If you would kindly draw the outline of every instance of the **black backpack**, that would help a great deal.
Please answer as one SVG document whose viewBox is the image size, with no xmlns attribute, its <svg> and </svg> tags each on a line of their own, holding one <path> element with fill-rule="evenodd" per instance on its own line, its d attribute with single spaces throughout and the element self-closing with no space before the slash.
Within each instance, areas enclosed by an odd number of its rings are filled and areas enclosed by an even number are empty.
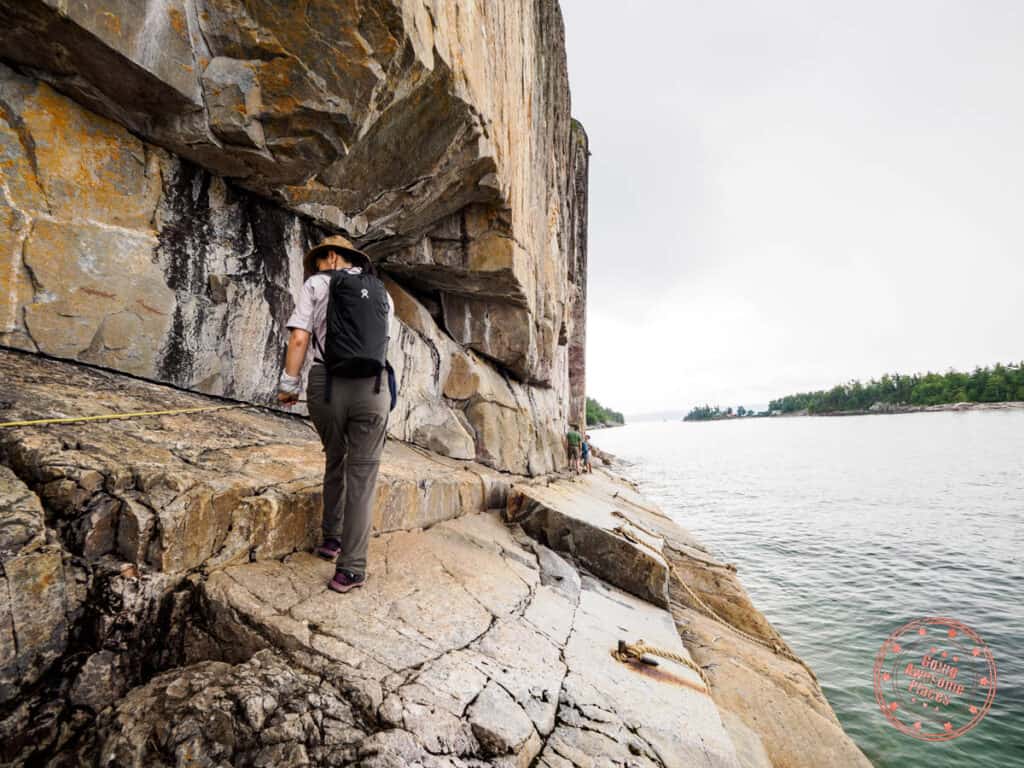
<svg viewBox="0 0 1024 768">
<path fill-rule="evenodd" d="M 393 408 L 396 394 L 391 368 L 386 359 L 389 337 L 388 319 L 389 299 L 385 286 L 379 278 L 364 273 L 356 274 L 341 270 L 331 272 L 326 320 L 326 338 L 322 342 L 314 337 L 314 343 L 328 372 L 328 382 L 324 399 L 330 401 L 330 378 L 360 378 L 377 377 L 375 392 L 379 390 L 382 372 L 388 372 Z"/>
</svg>

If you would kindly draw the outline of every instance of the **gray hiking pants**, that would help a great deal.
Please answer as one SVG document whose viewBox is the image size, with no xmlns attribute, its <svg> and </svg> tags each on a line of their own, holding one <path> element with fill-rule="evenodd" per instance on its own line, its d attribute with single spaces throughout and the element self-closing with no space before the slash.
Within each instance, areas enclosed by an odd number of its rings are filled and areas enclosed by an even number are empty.
<svg viewBox="0 0 1024 768">
<path fill-rule="evenodd" d="M 390 403 L 386 374 L 382 376 L 380 392 L 374 393 L 376 377 L 361 379 L 332 378 L 331 402 L 325 402 L 326 368 L 316 363 L 310 370 L 307 386 L 307 407 L 324 447 L 326 457 L 323 487 L 323 537 L 338 539 L 342 548 L 336 566 L 365 576 L 368 543 L 372 520 L 372 507 L 381 454 L 383 449 Z"/>
</svg>

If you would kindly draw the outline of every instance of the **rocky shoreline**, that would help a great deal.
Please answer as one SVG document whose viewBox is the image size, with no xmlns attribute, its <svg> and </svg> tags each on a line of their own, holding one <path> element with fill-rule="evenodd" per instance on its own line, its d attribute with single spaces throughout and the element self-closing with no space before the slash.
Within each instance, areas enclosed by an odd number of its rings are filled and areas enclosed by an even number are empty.
<svg viewBox="0 0 1024 768">
<path fill-rule="evenodd" d="M 870 415 L 892 415 L 914 413 L 949 412 L 990 411 L 1013 410 L 1024 409 L 1024 401 L 1006 401 L 1004 402 L 966 402 L 942 404 L 926 406 L 879 404 L 868 409 L 815 413 L 811 414 L 805 411 L 783 414 L 779 414 L 774 417 L 832 417 Z"/>
<path fill-rule="evenodd" d="M 350 597 L 326 591 L 330 565 L 307 554 L 318 531 L 320 448 L 306 422 L 254 408 L 0 430 L 0 479 L 4 508 L 0 537 L 4 587 L 11 601 L 0 606 L 0 760 L 9 765 L 174 765 L 187 758 L 195 765 L 536 766 L 869 766 L 841 729 L 816 682 L 748 598 L 731 567 L 713 560 L 695 539 L 613 475 L 518 477 L 389 442 L 376 501 L 370 584 Z M 13 399 L 2 412 L 5 420 L 218 405 L 210 398 L 79 366 L 0 350 L 0 364 Z M 619 643 L 642 641 L 690 662 L 656 658 L 658 666 L 612 656 Z"/>
</svg>

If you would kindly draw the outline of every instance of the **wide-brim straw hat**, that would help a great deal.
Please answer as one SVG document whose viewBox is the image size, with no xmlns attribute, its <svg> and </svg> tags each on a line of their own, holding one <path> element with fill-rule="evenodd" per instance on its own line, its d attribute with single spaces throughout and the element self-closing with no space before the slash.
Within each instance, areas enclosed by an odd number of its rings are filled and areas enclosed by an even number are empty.
<svg viewBox="0 0 1024 768">
<path fill-rule="evenodd" d="M 326 238 L 306 253 L 303 261 L 304 271 L 307 277 L 317 272 L 316 260 L 322 258 L 330 251 L 340 251 L 353 265 L 365 268 L 370 262 L 369 257 L 349 240 L 341 235 L 333 235 Z"/>
</svg>

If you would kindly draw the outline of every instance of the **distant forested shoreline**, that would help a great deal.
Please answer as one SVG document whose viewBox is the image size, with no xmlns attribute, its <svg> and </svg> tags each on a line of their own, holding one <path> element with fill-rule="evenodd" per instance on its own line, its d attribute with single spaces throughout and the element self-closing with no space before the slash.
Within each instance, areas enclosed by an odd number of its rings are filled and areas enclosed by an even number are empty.
<svg viewBox="0 0 1024 768">
<path fill-rule="evenodd" d="M 735 410 L 706 405 L 693 408 L 683 420 L 688 421 L 702 421 L 786 415 L 811 415 L 902 412 L 924 409 L 953 408 L 967 404 L 992 404 L 1024 401 L 1024 362 L 1013 364 L 996 364 L 990 367 L 978 367 L 969 373 L 951 370 L 944 373 L 902 374 L 887 374 L 864 383 L 856 379 L 829 389 L 788 395 L 771 401 L 767 411 L 756 412 L 739 407 Z"/>
<path fill-rule="evenodd" d="M 595 399 L 588 397 L 586 399 L 586 422 L 588 426 L 609 425 L 623 425 L 625 421 L 623 414 L 603 406 Z"/>
<path fill-rule="evenodd" d="M 758 412 L 746 409 L 743 405 L 734 410 L 731 406 L 723 409 L 718 406 L 711 406 L 706 404 L 692 408 L 683 420 L 688 421 L 704 421 L 725 420 L 739 418 L 764 417 L 770 415 L 768 411 Z"/>
<path fill-rule="evenodd" d="M 970 373 L 951 370 L 944 373 L 904 374 L 887 374 L 864 383 L 856 380 L 825 390 L 789 395 L 770 401 L 769 412 L 785 414 L 803 412 L 808 414 L 883 411 L 890 407 L 950 405 L 960 403 L 993 403 L 1024 400 L 1024 362 L 1006 365 L 999 363 L 991 367 L 977 367 Z"/>
</svg>

